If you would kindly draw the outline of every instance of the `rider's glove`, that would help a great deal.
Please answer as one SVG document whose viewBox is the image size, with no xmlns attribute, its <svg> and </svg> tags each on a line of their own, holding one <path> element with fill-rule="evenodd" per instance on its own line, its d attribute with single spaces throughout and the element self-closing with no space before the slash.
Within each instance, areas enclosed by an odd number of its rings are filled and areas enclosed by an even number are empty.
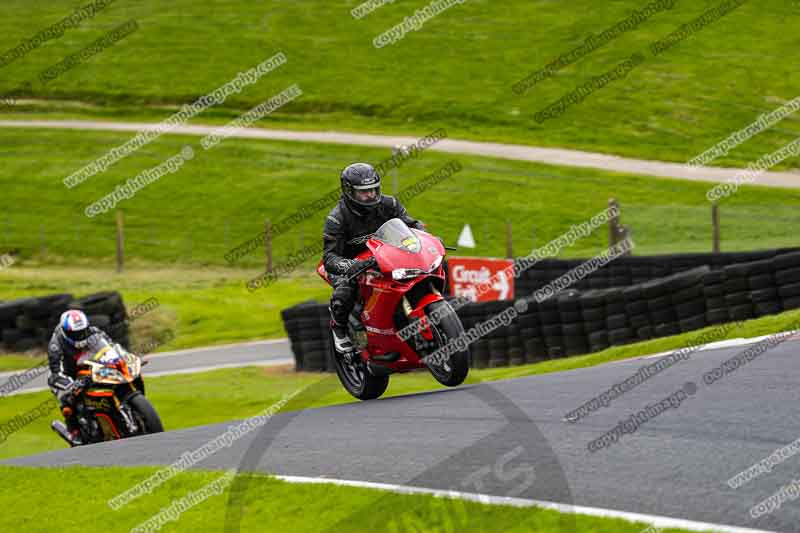
<svg viewBox="0 0 800 533">
<path fill-rule="evenodd" d="M 74 380 L 70 377 L 62 373 L 52 374 L 48 379 L 48 384 L 54 392 L 70 390 L 73 384 Z"/>
<path fill-rule="evenodd" d="M 348 276 L 351 277 L 356 274 L 359 270 L 363 269 L 366 264 L 373 262 L 369 259 L 366 260 L 354 261 L 352 265 L 348 268 L 347 273 Z"/>
<path fill-rule="evenodd" d="M 336 264 L 336 269 L 342 274 L 347 274 L 350 269 L 353 265 L 357 263 L 357 261 L 352 259 L 345 259 L 347 258 L 339 260 Z"/>
<path fill-rule="evenodd" d="M 74 398 L 73 391 L 71 387 L 70 389 L 66 390 L 60 390 L 56 392 L 56 396 L 59 402 L 63 406 L 68 406 L 73 404 Z"/>
<path fill-rule="evenodd" d="M 77 395 L 80 391 L 87 387 L 91 382 L 91 378 L 88 376 L 83 376 L 76 379 L 73 383 L 70 391 L 73 395 Z"/>
</svg>

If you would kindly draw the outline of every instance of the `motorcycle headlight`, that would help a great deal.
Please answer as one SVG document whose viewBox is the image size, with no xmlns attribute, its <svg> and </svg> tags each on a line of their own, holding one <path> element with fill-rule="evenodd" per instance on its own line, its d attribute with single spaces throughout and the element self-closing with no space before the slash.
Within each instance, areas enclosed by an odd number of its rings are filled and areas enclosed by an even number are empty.
<svg viewBox="0 0 800 533">
<path fill-rule="evenodd" d="M 426 272 L 420 269 L 407 269 L 401 268 L 399 269 L 394 269 L 392 272 L 392 278 L 397 281 L 405 279 L 413 278 L 426 273 Z"/>
<path fill-rule="evenodd" d="M 444 257 L 439 256 L 432 263 L 428 270 L 416 269 L 406 269 L 402 268 L 392 270 L 392 278 L 397 281 L 417 277 L 417 276 L 429 273 L 437 269 L 440 265 Z"/>
<path fill-rule="evenodd" d="M 92 380 L 97 383 L 121 383 L 127 381 L 123 374 L 119 370 L 108 367 L 97 367 L 97 366 L 92 369 Z"/>
</svg>

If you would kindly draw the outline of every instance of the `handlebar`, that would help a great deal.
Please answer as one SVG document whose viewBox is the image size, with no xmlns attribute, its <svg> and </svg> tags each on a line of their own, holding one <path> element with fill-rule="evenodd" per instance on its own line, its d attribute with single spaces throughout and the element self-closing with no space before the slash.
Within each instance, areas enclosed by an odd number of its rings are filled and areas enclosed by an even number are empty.
<svg viewBox="0 0 800 533">
<path fill-rule="evenodd" d="M 370 257 L 364 261 L 364 263 L 358 270 L 351 274 L 351 277 L 355 278 L 363 273 L 367 270 L 377 265 L 377 259 L 374 257 Z"/>
</svg>

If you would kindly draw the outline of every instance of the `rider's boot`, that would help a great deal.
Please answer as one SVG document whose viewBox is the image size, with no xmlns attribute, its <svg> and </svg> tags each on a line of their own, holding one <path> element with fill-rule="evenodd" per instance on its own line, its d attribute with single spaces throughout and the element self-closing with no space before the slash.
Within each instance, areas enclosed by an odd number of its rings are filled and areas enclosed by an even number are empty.
<svg viewBox="0 0 800 533">
<path fill-rule="evenodd" d="M 354 352 L 354 345 L 346 327 L 339 324 L 334 320 L 331 320 L 331 328 L 333 336 L 334 346 L 335 350 L 341 355 L 348 358 Z"/>
</svg>

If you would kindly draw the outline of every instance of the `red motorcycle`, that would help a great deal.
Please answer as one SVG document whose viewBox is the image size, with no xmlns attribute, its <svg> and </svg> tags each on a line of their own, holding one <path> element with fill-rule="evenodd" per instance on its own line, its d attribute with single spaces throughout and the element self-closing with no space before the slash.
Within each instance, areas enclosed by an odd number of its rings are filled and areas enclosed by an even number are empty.
<svg viewBox="0 0 800 533">
<path fill-rule="evenodd" d="M 356 258 L 367 261 L 360 270 L 352 275 L 358 276 L 359 297 L 349 319 L 348 329 L 356 350 L 354 354 L 339 355 L 334 349 L 332 333 L 329 341 L 338 377 L 347 391 L 356 398 L 367 400 L 380 397 L 387 388 L 390 374 L 428 368 L 436 380 L 447 386 L 458 386 L 466 379 L 469 366 L 469 350 L 457 351 L 448 357 L 426 357 L 464 333 L 460 319 L 441 293 L 446 282 L 442 263 L 446 248 L 439 239 L 424 231 L 409 228 L 402 220 L 395 218 L 384 223 L 366 242 L 367 249 Z M 332 284 L 321 261 L 316 271 L 327 283 Z"/>
</svg>

